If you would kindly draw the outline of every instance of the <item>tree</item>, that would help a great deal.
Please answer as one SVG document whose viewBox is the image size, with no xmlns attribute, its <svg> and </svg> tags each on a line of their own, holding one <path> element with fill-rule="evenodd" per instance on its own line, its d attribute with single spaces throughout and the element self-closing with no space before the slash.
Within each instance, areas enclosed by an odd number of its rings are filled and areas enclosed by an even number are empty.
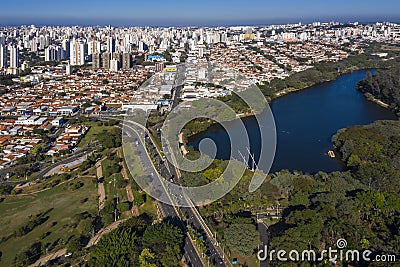
<svg viewBox="0 0 400 267">
<path fill-rule="evenodd" d="M 124 212 L 128 211 L 130 207 L 129 203 L 125 202 L 121 202 L 117 204 L 117 208 L 121 213 Z"/>
<path fill-rule="evenodd" d="M 113 128 L 112 130 L 105 130 L 101 133 L 96 136 L 99 141 L 104 148 L 112 148 L 121 146 L 122 142 L 122 132 L 121 130 L 117 128 Z"/>
<path fill-rule="evenodd" d="M 208 170 L 204 171 L 203 176 L 207 178 L 210 181 L 214 181 L 220 178 L 223 173 L 223 171 L 221 167 L 217 167 L 214 169 L 206 169 Z"/>
<path fill-rule="evenodd" d="M 131 252 L 135 249 L 136 245 L 135 246 L 136 235 L 135 230 L 131 228 L 120 227 L 115 230 L 101 238 L 94 251 L 92 254 L 92 259 L 93 263 L 97 266 L 130 266 L 130 262 L 129 256 Z"/>
<path fill-rule="evenodd" d="M 43 253 L 42 248 L 42 243 L 40 242 L 35 242 L 30 246 L 19 253 L 15 256 L 14 261 L 14 266 L 26 266 L 32 264 L 38 260 L 42 254 Z"/>
<path fill-rule="evenodd" d="M 0 185 L 0 195 L 5 195 L 10 194 L 13 188 L 12 186 L 8 184 L 3 183 L 1 184 Z"/>
<path fill-rule="evenodd" d="M 140 267 L 156 267 L 158 266 L 154 263 L 155 261 L 155 257 L 154 253 L 151 252 L 150 249 L 146 248 L 144 248 L 139 257 L 139 259 Z"/>
<path fill-rule="evenodd" d="M 244 256 L 250 256 L 257 247 L 259 243 L 259 234 L 256 228 L 253 224 L 233 224 L 226 228 L 224 232 L 226 240 L 228 245 L 231 250 L 235 251 Z"/>
<path fill-rule="evenodd" d="M 66 249 L 67 247 L 67 252 L 72 253 L 74 253 L 82 250 L 83 245 L 80 236 L 78 236 L 71 238 L 71 239 L 67 244 Z"/>
<path fill-rule="evenodd" d="M 157 266 L 163 266 L 167 267 L 172 266 L 176 266 L 180 265 L 180 261 L 183 255 L 182 251 L 184 238 L 183 234 L 180 228 L 177 227 L 165 222 L 160 223 L 152 225 L 148 227 L 144 233 L 142 240 L 143 246 L 149 249 L 154 252 L 156 256 Z"/>
</svg>

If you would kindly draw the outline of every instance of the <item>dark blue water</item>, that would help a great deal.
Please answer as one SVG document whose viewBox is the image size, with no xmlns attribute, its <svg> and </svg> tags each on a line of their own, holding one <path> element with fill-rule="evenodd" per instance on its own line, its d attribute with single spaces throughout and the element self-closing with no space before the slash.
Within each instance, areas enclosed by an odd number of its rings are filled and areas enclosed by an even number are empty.
<svg viewBox="0 0 400 267">
<path fill-rule="evenodd" d="M 332 149 L 332 137 L 339 129 L 354 125 L 365 125 L 377 120 L 397 119 L 394 113 L 368 100 L 359 92 L 355 88 L 356 83 L 365 77 L 367 71 L 363 70 L 341 76 L 335 81 L 314 86 L 310 88 L 284 96 L 272 102 L 271 107 L 275 120 L 277 131 L 277 150 L 271 172 L 275 172 L 284 169 L 315 173 L 319 171 L 331 172 L 345 169 L 344 165 L 337 159 L 328 158 L 327 152 Z M 188 144 L 197 149 L 200 141 L 205 138 L 211 138 L 216 144 L 218 149 L 216 157 L 220 159 L 230 159 L 230 150 L 225 148 L 230 147 L 229 139 L 224 129 L 220 127 L 212 127 L 208 131 L 199 134 L 190 139 Z M 243 118 L 251 144 L 251 150 L 257 161 L 260 151 L 260 134 L 258 124 L 254 117 Z M 229 123 L 227 128 L 229 132 L 234 131 L 238 124 L 234 121 Z"/>
</svg>

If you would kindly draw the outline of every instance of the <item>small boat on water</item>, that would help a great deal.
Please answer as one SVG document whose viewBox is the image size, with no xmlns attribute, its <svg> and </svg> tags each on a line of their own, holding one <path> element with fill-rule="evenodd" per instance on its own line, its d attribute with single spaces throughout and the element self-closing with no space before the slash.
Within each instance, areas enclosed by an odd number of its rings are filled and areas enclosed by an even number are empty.
<svg viewBox="0 0 400 267">
<path fill-rule="evenodd" d="M 335 158 L 335 154 L 334 151 L 330 150 L 329 152 L 328 150 L 328 156 L 332 158 Z"/>
</svg>

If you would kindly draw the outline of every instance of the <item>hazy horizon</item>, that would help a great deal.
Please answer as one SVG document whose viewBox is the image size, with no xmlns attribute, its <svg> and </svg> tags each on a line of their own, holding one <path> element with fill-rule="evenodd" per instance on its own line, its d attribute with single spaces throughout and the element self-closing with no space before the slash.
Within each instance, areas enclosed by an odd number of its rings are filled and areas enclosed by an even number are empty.
<svg viewBox="0 0 400 267">
<path fill-rule="evenodd" d="M 17 2 L 9 1 L 2 4 L 3 15 L 0 19 L 0 26 L 38 25 L 55 26 L 104 26 L 108 25 L 117 26 L 219 26 L 246 25 L 262 25 L 296 23 L 309 23 L 313 21 L 338 21 L 342 22 L 357 21 L 362 23 L 382 21 L 400 22 L 400 2 L 391 0 L 384 0 L 378 1 L 366 0 L 362 1 L 358 0 L 350 1 L 343 0 L 331 1 L 322 1 L 314 0 L 302 1 L 288 0 L 279 2 L 258 0 L 244 1 L 237 0 L 225 1 L 215 1 L 207 0 L 191 2 L 193 1 L 156 0 L 149 2 L 137 2 L 120 0 L 112 1 L 99 0 L 95 1 L 91 0 L 85 1 L 72 0 L 64 2 L 44 0 L 33 2 L 29 0 L 22 0 Z"/>
</svg>

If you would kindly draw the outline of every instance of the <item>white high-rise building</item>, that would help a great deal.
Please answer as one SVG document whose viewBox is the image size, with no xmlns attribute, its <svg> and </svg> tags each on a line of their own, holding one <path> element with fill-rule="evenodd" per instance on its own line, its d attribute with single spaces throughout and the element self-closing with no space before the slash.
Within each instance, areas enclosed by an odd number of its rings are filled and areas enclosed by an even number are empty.
<svg viewBox="0 0 400 267">
<path fill-rule="evenodd" d="M 115 52 L 115 42 L 113 38 L 114 37 L 108 37 L 107 40 L 107 52 L 111 53 Z"/>
<path fill-rule="evenodd" d="M 98 41 L 93 40 L 89 42 L 88 43 L 88 54 L 89 56 L 93 54 L 100 53 L 101 51 L 101 43 Z"/>
<path fill-rule="evenodd" d="M 36 37 L 32 39 L 30 45 L 30 51 L 36 53 L 38 50 L 38 45 Z"/>
<path fill-rule="evenodd" d="M 2 44 L 0 44 L 0 68 L 6 68 L 8 67 L 7 63 L 9 62 L 7 60 L 8 56 L 8 51 L 6 46 Z"/>
<path fill-rule="evenodd" d="M 146 45 L 143 41 L 139 41 L 138 50 L 140 52 L 144 52 L 145 51 L 145 47 Z"/>
<path fill-rule="evenodd" d="M 111 60 L 110 61 L 110 71 L 115 72 L 117 72 L 119 69 L 119 64 L 118 60 L 114 59 L 113 59 Z"/>
<path fill-rule="evenodd" d="M 85 61 L 85 47 L 84 43 L 79 41 L 73 40 L 70 45 L 70 65 L 73 66 L 80 65 L 84 65 Z"/>
<path fill-rule="evenodd" d="M 9 48 L 10 56 L 10 67 L 13 68 L 19 68 L 19 50 L 17 46 L 12 45 L 12 47 L 10 44 Z"/>
<path fill-rule="evenodd" d="M 55 56 L 54 55 L 54 49 L 51 47 L 47 47 L 45 50 L 45 61 L 54 61 Z"/>
<path fill-rule="evenodd" d="M 59 46 L 50 46 L 45 49 L 45 61 L 59 61 L 63 59 L 63 49 Z"/>
</svg>

